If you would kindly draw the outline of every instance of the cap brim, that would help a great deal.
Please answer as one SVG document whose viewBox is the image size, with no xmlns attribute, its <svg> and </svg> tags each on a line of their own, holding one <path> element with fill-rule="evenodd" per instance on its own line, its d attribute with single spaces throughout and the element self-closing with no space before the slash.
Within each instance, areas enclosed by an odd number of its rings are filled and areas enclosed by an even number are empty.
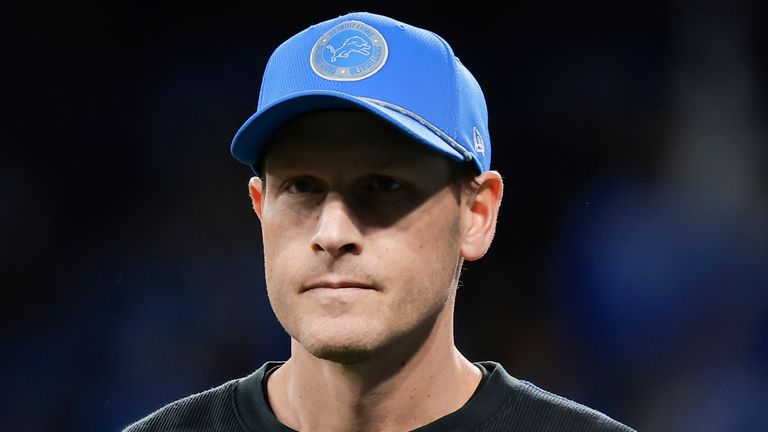
<svg viewBox="0 0 768 432">
<path fill-rule="evenodd" d="M 466 160 L 464 156 L 425 124 L 400 112 L 361 98 L 344 93 L 329 91 L 313 91 L 294 94 L 275 101 L 253 115 L 240 127 L 231 144 L 231 153 L 239 161 L 252 166 L 254 170 L 263 149 L 270 137 L 283 123 L 300 114 L 314 110 L 332 108 L 349 108 L 365 110 L 392 124 L 405 134 L 433 149 L 458 161 Z"/>
</svg>

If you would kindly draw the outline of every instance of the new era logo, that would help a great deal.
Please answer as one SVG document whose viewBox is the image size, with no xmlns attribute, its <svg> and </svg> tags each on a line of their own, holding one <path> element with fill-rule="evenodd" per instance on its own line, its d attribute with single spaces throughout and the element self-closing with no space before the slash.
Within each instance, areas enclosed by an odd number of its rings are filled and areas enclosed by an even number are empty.
<svg viewBox="0 0 768 432">
<path fill-rule="evenodd" d="M 485 150 L 485 146 L 483 138 L 479 130 L 475 127 L 473 127 L 473 131 L 474 147 L 475 151 L 484 155 Z"/>
</svg>

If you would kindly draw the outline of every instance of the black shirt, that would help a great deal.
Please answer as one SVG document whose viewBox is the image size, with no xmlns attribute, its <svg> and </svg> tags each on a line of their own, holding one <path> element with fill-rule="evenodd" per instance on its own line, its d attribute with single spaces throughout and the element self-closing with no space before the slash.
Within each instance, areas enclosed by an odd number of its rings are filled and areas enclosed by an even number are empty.
<svg viewBox="0 0 768 432">
<path fill-rule="evenodd" d="M 585 406 L 543 390 L 528 382 L 511 377 L 497 362 L 484 361 L 475 363 L 483 372 L 483 379 L 469 401 L 460 409 L 415 430 L 419 432 L 471 431 L 476 432 L 552 432 L 559 431 L 568 432 L 605 431 L 628 432 L 633 430 L 601 413 Z M 278 421 L 271 409 L 266 394 L 266 377 L 284 362 L 267 362 L 251 375 L 225 383 L 215 388 L 179 400 L 164 407 L 126 428 L 123 432 L 226 432 L 296 432 Z"/>
</svg>

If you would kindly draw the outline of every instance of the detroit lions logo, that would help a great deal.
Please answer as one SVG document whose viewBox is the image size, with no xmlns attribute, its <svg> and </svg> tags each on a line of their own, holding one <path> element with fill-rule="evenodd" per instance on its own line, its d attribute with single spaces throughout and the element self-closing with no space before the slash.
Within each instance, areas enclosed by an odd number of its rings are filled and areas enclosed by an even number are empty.
<svg viewBox="0 0 768 432">
<path fill-rule="evenodd" d="M 388 47 L 384 38 L 378 30 L 360 21 L 346 21 L 335 26 L 320 37 L 313 47 L 310 56 L 310 63 L 314 72 L 322 78 L 335 81 L 353 81 L 365 79 L 379 71 L 386 61 L 388 54 Z"/>
<path fill-rule="evenodd" d="M 336 62 L 337 58 L 348 58 L 353 53 L 358 53 L 366 56 L 370 55 L 371 46 L 360 36 L 354 36 L 345 40 L 341 47 L 335 48 L 330 44 L 325 47 L 333 53 L 333 56 L 330 61 L 332 62 Z"/>
</svg>

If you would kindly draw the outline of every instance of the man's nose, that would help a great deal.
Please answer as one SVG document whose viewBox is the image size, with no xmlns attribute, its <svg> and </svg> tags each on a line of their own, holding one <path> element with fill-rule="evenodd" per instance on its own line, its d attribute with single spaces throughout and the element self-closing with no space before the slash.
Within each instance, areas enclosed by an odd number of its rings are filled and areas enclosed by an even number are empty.
<svg viewBox="0 0 768 432">
<path fill-rule="evenodd" d="M 314 252 L 326 252 L 335 259 L 346 253 L 358 254 L 362 253 L 361 244 L 361 233 L 357 224 L 355 216 L 340 194 L 332 191 L 326 197 L 321 210 L 315 233 L 311 240 Z"/>
</svg>

